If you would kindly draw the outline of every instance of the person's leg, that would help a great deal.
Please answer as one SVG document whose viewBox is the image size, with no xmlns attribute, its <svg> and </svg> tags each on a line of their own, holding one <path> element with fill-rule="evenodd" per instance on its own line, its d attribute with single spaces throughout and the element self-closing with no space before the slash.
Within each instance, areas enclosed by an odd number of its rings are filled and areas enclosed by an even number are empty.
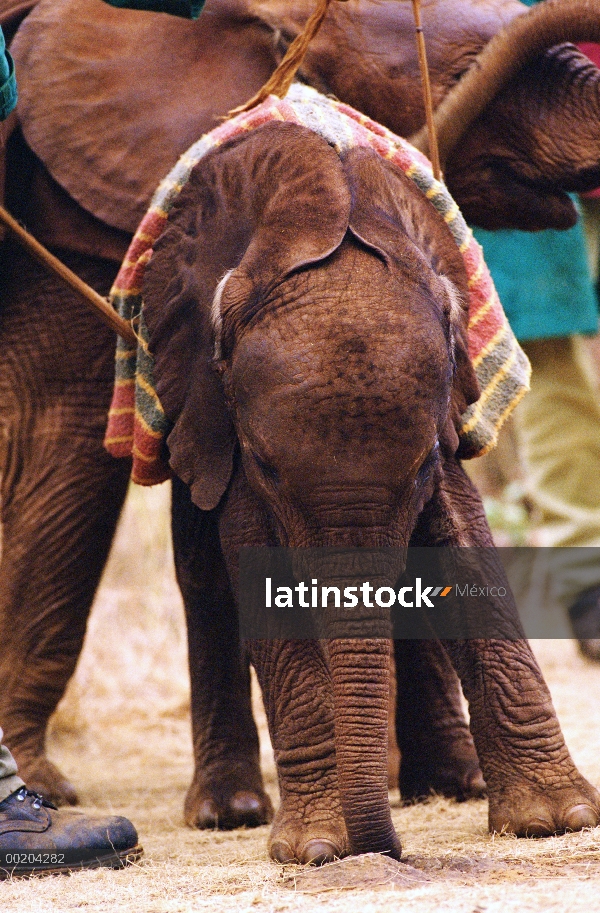
<svg viewBox="0 0 600 913">
<path fill-rule="evenodd" d="M 600 278 L 600 197 L 590 197 L 586 198 L 582 197 L 580 203 L 590 274 L 595 284 L 597 284 Z"/>
<path fill-rule="evenodd" d="M 538 340 L 523 345 L 532 365 L 531 391 L 522 401 L 515 412 L 520 444 L 528 471 L 529 487 L 537 514 L 538 546 L 600 546 L 600 404 L 594 391 L 592 366 L 586 363 L 586 354 L 578 337 Z M 593 583 L 600 583 L 600 568 L 591 577 Z"/>
<path fill-rule="evenodd" d="M 597 589 L 600 597 L 600 546 L 600 404 L 593 368 L 583 340 L 578 337 L 531 341 L 524 346 L 532 365 L 531 391 L 522 401 L 515 413 L 519 442 L 527 469 L 529 494 L 536 513 L 536 545 L 562 549 L 552 556 L 552 590 L 555 598 L 565 610 L 569 610 L 573 622 L 573 610 L 581 596 Z M 575 632 L 580 640 L 589 640 L 578 629 L 574 622 Z"/>
<path fill-rule="evenodd" d="M 0 803 L 18 789 L 24 786 L 24 783 L 17 774 L 17 765 L 9 751 L 2 743 L 3 733 L 0 727 Z"/>
</svg>

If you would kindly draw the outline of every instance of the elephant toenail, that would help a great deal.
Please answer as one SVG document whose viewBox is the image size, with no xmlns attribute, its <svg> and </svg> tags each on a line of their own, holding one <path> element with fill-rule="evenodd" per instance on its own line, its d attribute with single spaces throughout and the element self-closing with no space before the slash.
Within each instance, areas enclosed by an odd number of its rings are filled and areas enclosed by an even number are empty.
<svg viewBox="0 0 600 913">
<path fill-rule="evenodd" d="M 292 863 L 299 862 L 291 847 L 287 841 L 280 839 L 275 839 L 270 846 L 270 855 L 273 860 L 280 863 Z"/>
<path fill-rule="evenodd" d="M 591 806 L 584 804 L 580 804 L 571 808 L 565 817 L 565 829 L 572 831 L 578 831 L 587 827 L 595 827 L 598 823 L 598 815 Z"/>
<path fill-rule="evenodd" d="M 479 799 L 484 798 L 487 794 L 487 787 L 481 771 L 477 771 L 475 774 L 468 778 L 463 794 L 462 799 Z"/>
<path fill-rule="evenodd" d="M 200 829 L 204 829 L 217 828 L 219 823 L 219 813 L 215 802 L 211 799 L 205 799 L 199 806 L 196 817 L 196 826 Z"/>
<path fill-rule="evenodd" d="M 270 801 L 266 796 L 262 798 L 252 791 L 246 790 L 240 790 L 235 793 L 229 802 L 229 808 L 231 820 L 238 826 L 256 827 L 268 823 L 272 818 L 272 807 Z"/>
<path fill-rule="evenodd" d="M 529 838 L 544 837 L 551 836 L 556 833 L 556 829 L 550 822 L 545 819 L 539 818 L 532 818 L 527 824 L 524 829 L 524 835 Z"/>
<path fill-rule="evenodd" d="M 308 842 L 305 846 L 302 855 L 301 862 L 304 864 L 321 865 L 339 858 L 341 854 L 339 848 L 329 841 L 324 839 L 315 839 Z"/>
<path fill-rule="evenodd" d="M 240 816 L 253 815 L 257 815 L 261 813 L 262 807 L 260 800 L 255 794 L 249 791 L 238 791 L 233 796 L 229 804 L 232 811 Z"/>
</svg>

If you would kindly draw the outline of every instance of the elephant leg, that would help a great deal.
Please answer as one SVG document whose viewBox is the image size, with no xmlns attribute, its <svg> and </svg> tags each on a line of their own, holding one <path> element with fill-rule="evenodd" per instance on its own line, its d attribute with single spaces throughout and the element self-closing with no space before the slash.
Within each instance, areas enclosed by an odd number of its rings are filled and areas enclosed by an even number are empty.
<svg viewBox="0 0 600 913">
<path fill-rule="evenodd" d="M 82 648 L 90 608 L 107 557 L 127 485 L 129 468 L 105 455 L 89 453 L 88 443 L 75 440 L 68 432 L 77 416 L 61 407 L 47 412 L 25 437 L 16 431 L 9 448 L 20 452 L 19 480 L 9 473 L 3 477 L 3 547 L 0 568 L 0 640 L 3 649 L 0 658 L 0 713 L 6 741 L 18 764 L 20 774 L 30 787 L 58 804 L 78 802 L 74 788 L 45 754 L 45 737 L 48 721 L 64 692 Z M 95 425 L 100 438 L 103 432 L 105 414 L 88 411 L 88 432 Z M 8 461 L 19 458 L 12 451 Z"/>
<path fill-rule="evenodd" d="M 396 711 L 396 735 L 401 756 L 399 785 L 402 800 L 415 801 L 435 793 L 461 801 L 471 798 L 481 798 L 485 793 L 485 787 L 473 741 L 461 704 L 460 685 L 448 656 L 441 643 L 435 640 L 397 640 L 395 646 L 397 688 Z"/>
<path fill-rule="evenodd" d="M 396 678 L 396 668 L 394 656 L 391 656 L 390 675 L 390 689 L 388 713 L 388 736 L 387 757 L 388 779 L 388 790 L 392 791 L 398 788 L 399 784 L 400 766 L 401 760 L 397 737 L 396 728 L 397 687 Z"/>
<path fill-rule="evenodd" d="M 251 658 L 261 685 L 277 767 L 280 795 L 280 803 L 271 832 L 269 847 L 271 857 L 278 862 L 323 863 L 348 854 L 350 849 L 344 821 L 336 768 L 333 697 L 330 676 L 325 658 L 318 641 L 263 640 L 250 642 Z"/>
<path fill-rule="evenodd" d="M 44 754 L 47 722 L 63 694 L 82 647 L 88 614 L 107 556 L 126 490 L 129 468 L 126 461 L 112 460 L 104 450 L 102 443 L 112 384 L 114 337 L 59 280 L 48 275 L 17 251 L 10 249 L 3 270 L 2 301 L 0 312 L 0 449 L 2 456 L 2 553 L 0 571 L 0 718 L 5 738 L 28 785 L 57 803 L 76 803 L 74 788 Z M 99 289 L 106 292 L 115 268 L 110 262 L 78 258 L 72 265 Z"/>
<path fill-rule="evenodd" d="M 472 733 L 489 795 L 489 827 L 492 832 L 509 832 L 521 836 L 543 836 L 597 825 L 600 820 L 600 795 L 578 772 L 566 747 L 547 687 L 528 643 L 524 637 L 513 598 L 501 601 L 489 599 L 485 610 L 494 614 L 500 636 L 492 640 L 478 639 L 446 642 L 446 648 L 459 675 L 464 693 L 469 703 Z M 421 519 L 419 533 L 429 544 L 487 548 L 485 578 L 474 583 L 503 586 L 510 592 L 503 570 L 496 556 L 480 498 L 458 462 L 447 461 L 442 480 Z M 468 614 L 470 601 L 466 600 L 460 610 Z"/>
<path fill-rule="evenodd" d="M 333 692 L 330 672 L 320 642 L 312 640 L 291 641 L 272 638 L 248 641 L 248 651 L 260 684 L 277 768 L 280 802 L 271 831 L 269 849 L 272 858 L 280 862 L 324 862 L 346 855 L 350 849 L 343 816 L 336 765 Z M 259 502 L 247 484 L 238 464 L 225 497 L 219 523 L 220 538 L 234 592 L 239 592 L 239 555 L 242 546 L 273 546 L 272 530 Z"/>
<path fill-rule="evenodd" d="M 253 827 L 268 823 L 272 817 L 272 804 L 264 790 L 260 766 L 258 735 L 251 708 L 249 662 L 239 640 L 237 611 L 220 546 L 216 513 L 201 511 L 192 503 L 188 487 L 174 477 L 172 523 L 177 578 L 184 600 L 187 622 L 192 699 L 192 724 L 195 766 L 194 778 L 186 797 L 184 809 L 186 823 L 191 827 L 228 829 L 243 826 Z"/>
</svg>

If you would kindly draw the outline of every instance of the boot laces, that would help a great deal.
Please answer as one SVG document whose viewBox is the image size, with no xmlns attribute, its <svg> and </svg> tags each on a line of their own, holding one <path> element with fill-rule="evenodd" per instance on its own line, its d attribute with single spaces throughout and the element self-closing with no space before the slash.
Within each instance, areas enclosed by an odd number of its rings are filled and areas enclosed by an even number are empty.
<svg viewBox="0 0 600 913">
<path fill-rule="evenodd" d="M 44 796 L 28 789 L 25 785 L 18 790 L 16 797 L 17 801 L 22 802 L 26 801 L 28 798 L 32 800 L 32 807 L 38 811 L 42 806 L 56 810 L 56 806 L 49 802 Z"/>
</svg>

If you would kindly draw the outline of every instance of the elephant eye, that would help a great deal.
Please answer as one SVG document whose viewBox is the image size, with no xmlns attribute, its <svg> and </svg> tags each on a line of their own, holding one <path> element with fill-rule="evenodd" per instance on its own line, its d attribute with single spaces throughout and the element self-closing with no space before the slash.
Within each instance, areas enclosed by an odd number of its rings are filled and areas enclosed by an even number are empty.
<svg viewBox="0 0 600 913">
<path fill-rule="evenodd" d="M 419 470 L 418 475 L 422 478 L 427 478 L 438 461 L 440 448 L 439 442 L 437 440 L 425 458 Z"/>
<path fill-rule="evenodd" d="M 465 51 L 460 55 L 460 59 L 456 59 L 454 62 L 454 72 L 451 73 L 451 79 L 453 83 L 458 83 L 472 67 L 479 54 L 483 49 L 483 45 L 477 47 L 473 47 Z"/>
<path fill-rule="evenodd" d="M 256 464 L 262 475 L 267 479 L 276 484 L 279 480 L 279 475 L 276 469 L 256 454 L 253 452 L 253 457 Z"/>
</svg>

